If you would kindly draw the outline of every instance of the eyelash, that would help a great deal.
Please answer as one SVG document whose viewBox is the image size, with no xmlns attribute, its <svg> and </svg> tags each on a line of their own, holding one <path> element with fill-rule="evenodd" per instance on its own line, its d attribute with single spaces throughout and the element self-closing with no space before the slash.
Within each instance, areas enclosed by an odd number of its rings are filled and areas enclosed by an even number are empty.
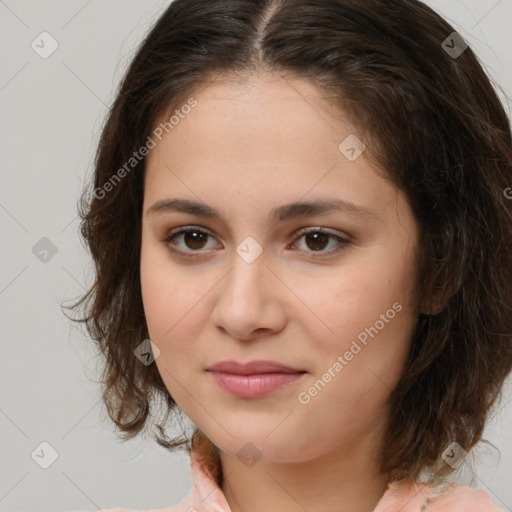
<svg viewBox="0 0 512 512">
<path fill-rule="evenodd" d="M 195 251 L 184 251 L 173 247 L 171 243 L 177 236 L 191 232 L 194 232 L 207 235 L 213 238 L 213 235 L 208 231 L 202 228 L 191 226 L 183 228 L 178 228 L 169 232 L 165 239 L 163 241 L 164 245 L 173 253 L 190 258 L 199 257 L 204 250 L 200 249 Z M 310 250 L 305 252 L 311 253 L 312 258 L 320 258 L 330 256 L 339 252 L 352 242 L 350 241 L 322 228 L 304 228 L 297 232 L 298 238 L 294 239 L 297 240 L 305 235 L 317 233 L 329 236 L 339 242 L 339 244 L 336 248 L 325 251 L 314 251 Z"/>
</svg>

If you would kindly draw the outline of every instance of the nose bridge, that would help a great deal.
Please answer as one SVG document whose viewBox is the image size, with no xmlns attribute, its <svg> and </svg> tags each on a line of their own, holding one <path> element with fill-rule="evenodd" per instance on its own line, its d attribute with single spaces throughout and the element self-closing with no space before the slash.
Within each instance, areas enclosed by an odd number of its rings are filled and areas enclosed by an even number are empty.
<svg viewBox="0 0 512 512">
<path fill-rule="evenodd" d="M 253 246 L 244 242 L 237 247 L 236 254 L 233 255 L 232 268 L 227 277 L 223 293 L 224 297 L 234 302 L 241 307 L 245 304 L 252 305 L 263 300 L 265 295 L 266 270 L 266 258 L 262 253 L 255 255 Z"/>
<path fill-rule="evenodd" d="M 250 244 L 249 249 L 242 243 L 237 248 L 237 252 L 233 254 L 231 269 L 223 280 L 221 288 L 212 312 L 211 318 L 215 325 L 237 339 L 252 339 L 256 330 L 264 331 L 269 330 L 276 331 L 282 328 L 284 317 L 283 313 L 276 302 L 277 298 L 274 294 L 275 287 L 269 287 L 268 279 L 273 277 L 267 268 L 267 259 L 262 251 L 256 257 Z M 250 254 L 250 259 L 246 256 Z"/>
</svg>

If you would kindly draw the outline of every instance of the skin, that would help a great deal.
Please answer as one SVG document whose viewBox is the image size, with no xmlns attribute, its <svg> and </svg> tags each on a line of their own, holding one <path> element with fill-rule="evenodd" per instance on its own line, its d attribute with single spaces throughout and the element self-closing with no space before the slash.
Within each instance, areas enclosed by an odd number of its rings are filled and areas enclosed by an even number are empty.
<svg viewBox="0 0 512 512">
<path fill-rule="evenodd" d="M 221 487 L 233 512 L 324 510 L 340 509 L 361 512 L 371 512 L 387 488 L 388 476 L 378 471 L 377 458 L 388 409 L 387 401 L 403 370 L 418 312 L 412 299 L 415 282 L 414 257 L 419 230 L 405 195 L 377 172 L 367 150 L 352 163 L 338 150 L 339 143 L 358 129 L 327 105 L 321 90 L 305 80 L 289 80 L 267 73 L 236 81 L 215 82 L 194 92 L 198 105 L 151 150 L 147 162 L 143 211 L 141 270 L 143 301 L 150 338 L 161 349 L 156 364 L 170 394 L 193 422 L 220 450 L 224 479 Z M 259 359 L 272 360 L 307 371 L 299 380 L 262 398 L 237 398 L 220 388 L 206 369 L 214 363 L 229 359 L 244 361 Z M 272 209 L 292 201 L 337 198 L 375 210 L 374 217 L 345 212 L 306 215 L 277 222 L 268 217 Z M 359 334 L 377 322 L 396 302 L 403 306 L 354 357 L 305 405 L 298 400 L 299 393 L 309 390 L 348 349 Z M 153 203 L 172 197 L 203 202 L 222 213 L 221 221 L 181 212 L 146 213 Z M 211 233 L 198 241 L 179 234 L 171 243 L 174 248 L 197 256 L 188 258 L 171 252 L 164 240 L 172 229 L 193 225 Z M 251 264 L 238 255 L 236 249 L 248 235 L 254 238 L 264 250 Z M 322 228 L 351 241 L 342 247 L 335 237 L 317 238 L 297 233 L 304 228 Z M 249 467 L 235 454 L 250 441 L 258 450 L 257 463 Z"/>
</svg>

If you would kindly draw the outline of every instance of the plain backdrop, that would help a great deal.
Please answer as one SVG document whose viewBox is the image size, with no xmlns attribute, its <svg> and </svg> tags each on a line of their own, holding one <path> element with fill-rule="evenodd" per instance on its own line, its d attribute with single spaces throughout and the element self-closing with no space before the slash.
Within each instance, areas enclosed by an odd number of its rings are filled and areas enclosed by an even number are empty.
<svg viewBox="0 0 512 512">
<path fill-rule="evenodd" d="M 120 79 L 137 45 L 169 1 L 85 0 L 0 0 L 0 84 L 1 168 L 0 213 L 1 237 L 0 300 L 2 355 L 0 365 L 0 511 L 64 511 L 119 507 L 138 509 L 160 508 L 178 503 L 192 486 L 186 454 L 170 454 L 148 438 L 122 443 L 109 422 L 101 402 L 93 343 L 63 316 L 59 304 L 82 293 L 92 279 L 90 259 L 79 241 L 76 205 L 84 179 L 90 175 L 94 151 L 104 117 Z M 431 0 L 426 2 L 450 20 L 480 57 L 493 81 L 501 87 L 500 95 L 510 114 L 512 91 L 512 0 Z M 484 445 L 474 451 L 479 463 L 463 471 L 460 478 L 471 478 L 475 486 L 486 490 L 503 510 L 512 510 L 512 389 L 509 378 L 499 412 L 488 425 L 486 437 L 502 454 Z M 45 50 L 58 43 L 55 53 L 44 59 L 32 46 L 42 32 L 47 32 Z M 46 470 L 40 466 L 46 462 L 56 459 Z M 47 251 L 41 261 L 40 247 Z"/>
</svg>

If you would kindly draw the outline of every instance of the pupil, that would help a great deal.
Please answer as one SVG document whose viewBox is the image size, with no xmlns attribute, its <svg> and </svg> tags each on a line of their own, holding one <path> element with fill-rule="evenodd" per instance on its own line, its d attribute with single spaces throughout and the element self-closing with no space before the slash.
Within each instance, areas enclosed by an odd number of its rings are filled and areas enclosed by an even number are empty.
<svg viewBox="0 0 512 512">
<path fill-rule="evenodd" d="M 314 234 L 310 234 L 306 235 L 306 242 L 309 248 L 314 250 L 318 250 L 323 249 L 328 242 L 328 235 L 327 235 L 323 233 L 312 233 Z M 311 246 L 308 242 L 308 240 L 312 240 L 313 246 Z M 319 246 L 315 244 L 320 244 L 320 248 Z"/>
<path fill-rule="evenodd" d="M 314 233 L 306 235 L 306 242 L 309 248 L 313 250 L 320 250 L 324 248 L 328 242 L 328 235 L 321 233 Z M 206 239 L 205 233 L 193 232 L 188 232 L 184 234 L 185 242 L 190 248 L 195 249 L 199 249 L 203 247 Z"/>
<path fill-rule="evenodd" d="M 195 249 L 200 249 L 204 245 L 205 239 L 206 238 L 204 233 L 193 232 L 191 231 L 186 233 L 185 232 L 184 239 L 185 237 L 185 242 L 190 248 Z"/>
</svg>

